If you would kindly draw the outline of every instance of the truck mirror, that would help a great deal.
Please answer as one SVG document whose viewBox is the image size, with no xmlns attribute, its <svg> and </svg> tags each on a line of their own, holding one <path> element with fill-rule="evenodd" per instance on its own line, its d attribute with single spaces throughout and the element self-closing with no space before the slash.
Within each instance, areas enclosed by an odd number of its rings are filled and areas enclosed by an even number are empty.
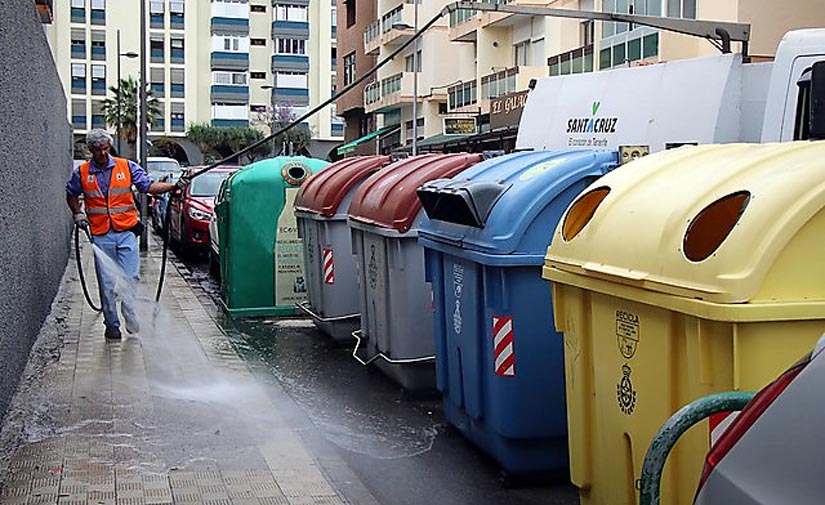
<svg viewBox="0 0 825 505">
<path fill-rule="evenodd" d="M 812 66 L 810 92 L 810 105 L 809 126 L 810 138 L 815 139 L 825 139 L 825 61 L 819 61 Z"/>
</svg>

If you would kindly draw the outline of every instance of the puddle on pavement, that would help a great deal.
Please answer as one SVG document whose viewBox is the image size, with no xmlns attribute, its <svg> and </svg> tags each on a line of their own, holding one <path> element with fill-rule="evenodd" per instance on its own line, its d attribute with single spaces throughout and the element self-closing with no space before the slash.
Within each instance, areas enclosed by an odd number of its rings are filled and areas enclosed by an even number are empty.
<svg viewBox="0 0 825 505">
<path fill-rule="evenodd" d="M 405 398 L 401 390 L 375 369 L 363 367 L 352 358 L 350 349 L 339 346 L 316 330 L 311 321 L 301 320 L 256 319 L 232 322 L 229 332 L 242 350 L 251 351 L 262 359 L 286 391 L 330 442 L 346 450 L 380 459 L 391 459 L 411 457 L 430 451 L 437 435 L 446 428 L 440 416 L 439 402 Z"/>
</svg>

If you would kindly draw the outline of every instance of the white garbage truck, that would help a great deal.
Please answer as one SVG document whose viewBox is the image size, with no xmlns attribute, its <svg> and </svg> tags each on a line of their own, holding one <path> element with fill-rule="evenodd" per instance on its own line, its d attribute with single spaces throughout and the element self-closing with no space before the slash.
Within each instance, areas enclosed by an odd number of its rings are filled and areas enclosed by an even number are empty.
<svg viewBox="0 0 825 505">
<path fill-rule="evenodd" d="M 516 145 L 517 149 L 558 149 L 581 148 L 617 149 L 623 146 L 634 146 L 652 152 L 688 144 L 785 141 L 825 137 L 825 29 L 808 29 L 788 32 L 780 43 L 773 63 L 744 63 L 742 54 L 730 53 L 716 56 L 590 73 L 541 78 L 533 81 L 522 116 Z"/>
</svg>

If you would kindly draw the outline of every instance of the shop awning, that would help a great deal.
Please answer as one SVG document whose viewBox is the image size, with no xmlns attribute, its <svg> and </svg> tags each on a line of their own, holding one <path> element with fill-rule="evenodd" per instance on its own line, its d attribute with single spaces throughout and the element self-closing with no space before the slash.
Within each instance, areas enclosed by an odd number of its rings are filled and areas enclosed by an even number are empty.
<svg viewBox="0 0 825 505">
<path fill-rule="evenodd" d="M 458 143 L 471 135 L 453 134 L 448 135 L 444 134 L 438 134 L 419 141 L 417 144 L 418 147 L 422 147 L 441 146 L 450 143 Z"/>
<path fill-rule="evenodd" d="M 352 152 L 362 143 L 373 139 L 381 135 L 389 133 L 400 128 L 400 125 L 391 125 L 393 126 L 384 127 L 341 146 L 337 150 L 337 155 L 343 155 Z"/>
</svg>

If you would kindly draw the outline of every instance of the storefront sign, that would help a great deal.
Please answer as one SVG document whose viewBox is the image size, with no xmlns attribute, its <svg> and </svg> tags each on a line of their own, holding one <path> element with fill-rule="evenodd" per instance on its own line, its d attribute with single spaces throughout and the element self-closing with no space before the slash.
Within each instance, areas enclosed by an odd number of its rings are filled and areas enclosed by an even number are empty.
<svg viewBox="0 0 825 505">
<path fill-rule="evenodd" d="M 490 118 L 490 128 L 493 130 L 504 127 L 518 125 L 526 102 L 528 91 L 523 91 L 494 99 L 491 101 Z"/>
<path fill-rule="evenodd" d="M 472 117 L 468 118 L 452 118 L 448 117 L 444 119 L 444 135 L 474 135 L 477 131 L 476 122 L 476 118 Z"/>
</svg>

